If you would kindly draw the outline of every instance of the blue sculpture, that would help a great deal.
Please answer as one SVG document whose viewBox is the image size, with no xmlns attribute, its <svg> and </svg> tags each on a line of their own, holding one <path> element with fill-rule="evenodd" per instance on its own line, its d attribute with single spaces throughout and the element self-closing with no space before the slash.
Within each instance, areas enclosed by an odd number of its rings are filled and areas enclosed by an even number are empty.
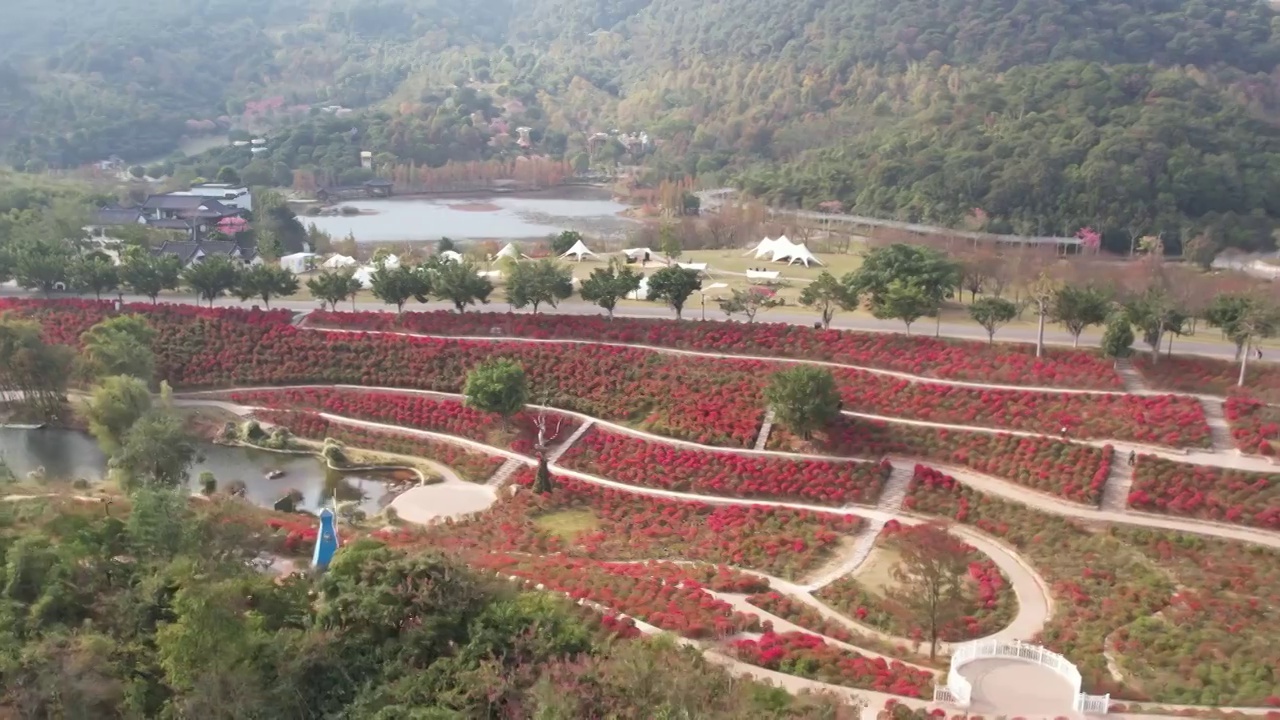
<svg viewBox="0 0 1280 720">
<path fill-rule="evenodd" d="M 313 569 L 323 570 L 327 568 L 340 545 L 338 535 L 336 531 L 335 516 L 332 510 L 325 508 L 319 514 L 320 526 L 313 555 L 312 564 Z"/>
</svg>

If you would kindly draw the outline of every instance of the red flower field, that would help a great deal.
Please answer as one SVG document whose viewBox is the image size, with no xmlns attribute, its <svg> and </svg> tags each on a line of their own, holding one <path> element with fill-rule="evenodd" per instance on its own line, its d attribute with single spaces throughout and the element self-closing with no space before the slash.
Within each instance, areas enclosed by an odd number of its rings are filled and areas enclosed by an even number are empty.
<svg viewBox="0 0 1280 720">
<path fill-rule="evenodd" d="M 1140 455 L 1135 468 L 1132 488 L 1128 498 L 1128 506 L 1141 510 L 1272 529 L 1280 529 L 1280 473 L 1269 474 L 1176 462 L 1149 455 Z"/>
<path fill-rule="evenodd" d="M 743 455 L 686 448 L 649 441 L 596 426 L 583 435 L 558 462 L 561 466 L 632 484 L 700 494 L 730 497 L 784 499 L 839 506 L 851 503 L 874 504 L 891 468 L 888 464 L 821 461 Z"/>
<path fill-rule="evenodd" d="M 897 423 L 856 419 L 846 417 L 826 432 L 816 434 L 811 447 L 776 426 L 768 444 L 775 449 L 808 449 L 841 456 L 877 458 L 887 455 L 905 455 L 968 468 L 1076 502 L 1097 505 L 1109 473 L 1113 452 L 1109 445 L 1103 448 L 1038 437 L 1020 437 L 1005 434 L 948 430 Z"/>
<path fill-rule="evenodd" d="M 718 353 L 814 359 L 940 378 L 1006 384 L 1055 386 L 1091 389 L 1120 389 L 1122 385 L 1110 363 L 1087 351 L 1053 349 L 1048 357 L 1036 359 L 1031 345 L 1003 344 L 992 347 L 983 342 L 950 340 L 885 333 L 863 333 L 839 330 L 816 330 L 809 327 L 775 323 L 680 322 L 656 319 L 615 318 L 611 321 L 602 316 L 537 315 L 486 313 L 377 313 L 313 312 L 308 318 L 308 324 L 363 330 L 389 330 L 449 336 L 490 336 L 494 328 L 511 337 L 580 340 L 635 344 Z"/>
<path fill-rule="evenodd" d="M 934 678 L 933 674 L 895 661 L 889 662 L 879 658 L 871 658 L 830 645 L 817 636 L 804 633 L 780 633 L 766 632 L 757 640 L 738 640 L 731 644 L 731 653 L 742 661 L 769 669 L 782 671 L 834 684 L 911 697 L 931 697 Z"/>
<path fill-rule="evenodd" d="M 1277 453 L 1274 444 L 1280 436 L 1280 409 L 1249 398 L 1228 397 L 1224 405 L 1224 414 L 1230 426 L 1232 436 L 1235 447 L 1245 453 L 1274 457 Z"/>
<path fill-rule="evenodd" d="M 1202 393 L 1224 396 L 1246 394 L 1268 402 L 1280 402 L 1280 365 L 1270 362 L 1250 362 L 1244 388 L 1238 387 L 1239 363 L 1227 360 L 1198 356 L 1182 356 L 1162 357 L 1154 366 L 1146 354 L 1134 355 L 1133 363 L 1148 383 L 1154 387 L 1177 392 Z"/>
</svg>

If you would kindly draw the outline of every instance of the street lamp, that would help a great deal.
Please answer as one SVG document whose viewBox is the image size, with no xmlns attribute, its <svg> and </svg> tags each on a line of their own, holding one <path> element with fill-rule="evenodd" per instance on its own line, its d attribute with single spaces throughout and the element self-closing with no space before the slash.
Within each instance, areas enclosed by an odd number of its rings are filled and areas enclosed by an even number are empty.
<svg viewBox="0 0 1280 720">
<path fill-rule="evenodd" d="M 705 292 L 700 290 L 701 308 L 701 319 L 705 322 L 705 312 L 706 308 L 705 301 Z"/>
</svg>

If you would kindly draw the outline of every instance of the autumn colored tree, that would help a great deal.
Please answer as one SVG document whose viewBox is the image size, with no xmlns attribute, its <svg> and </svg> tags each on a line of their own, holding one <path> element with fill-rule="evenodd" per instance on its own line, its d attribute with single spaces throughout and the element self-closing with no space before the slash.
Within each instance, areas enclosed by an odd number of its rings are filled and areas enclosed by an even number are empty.
<svg viewBox="0 0 1280 720">
<path fill-rule="evenodd" d="M 970 551 L 968 546 L 950 533 L 947 526 L 941 523 L 930 523 L 897 533 L 894 544 L 899 553 L 899 563 L 892 571 L 892 577 L 897 585 L 886 593 L 915 623 L 923 624 L 930 646 L 930 660 L 936 658 L 940 632 L 942 628 L 959 620 L 963 612 Z"/>
</svg>

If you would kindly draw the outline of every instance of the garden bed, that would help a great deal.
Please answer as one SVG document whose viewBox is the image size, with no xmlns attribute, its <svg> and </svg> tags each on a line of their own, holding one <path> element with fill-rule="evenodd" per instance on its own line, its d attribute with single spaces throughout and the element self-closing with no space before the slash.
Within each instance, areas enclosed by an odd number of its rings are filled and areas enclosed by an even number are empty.
<svg viewBox="0 0 1280 720">
<path fill-rule="evenodd" d="M 1262 528 L 1272 530 L 1280 529 L 1280 473 L 1260 473 L 1234 469 L 1175 462 L 1154 456 L 1140 455 L 1135 466 L 1133 483 L 1128 498 L 1128 506 L 1138 510 Z"/>
</svg>

